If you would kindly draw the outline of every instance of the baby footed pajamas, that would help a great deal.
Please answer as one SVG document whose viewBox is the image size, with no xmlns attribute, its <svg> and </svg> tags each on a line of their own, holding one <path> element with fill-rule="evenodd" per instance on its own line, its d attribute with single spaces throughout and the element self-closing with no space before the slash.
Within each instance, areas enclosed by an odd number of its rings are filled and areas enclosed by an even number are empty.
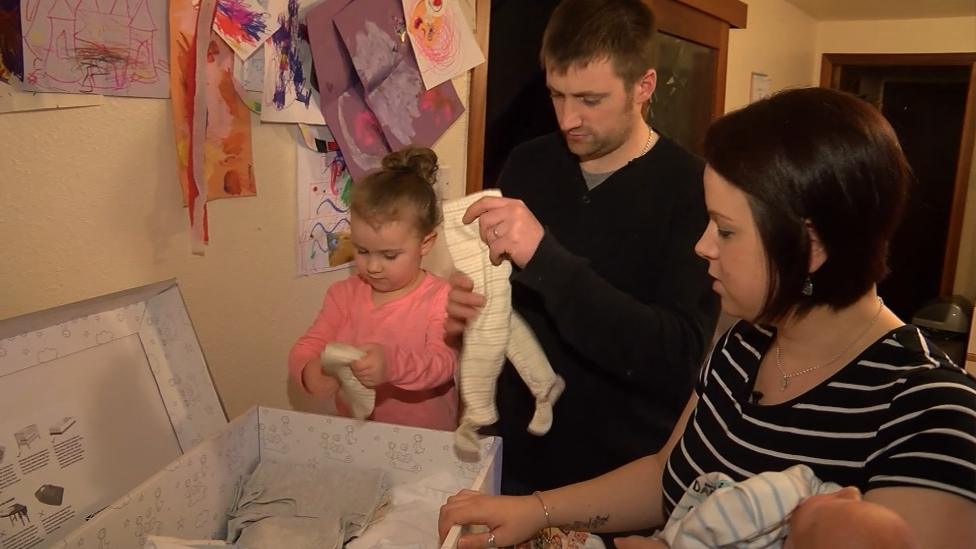
<svg viewBox="0 0 976 549">
<path fill-rule="evenodd" d="M 472 203 L 484 196 L 501 196 L 499 191 L 492 189 L 443 203 L 444 237 L 455 267 L 473 280 L 475 292 L 484 296 L 487 302 L 476 318 L 470 321 L 465 329 L 458 370 L 459 385 L 464 411 L 456 435 L 456 444 L 462 451 L 477 451 L 476 429 L 495 423 L 498 417 L 495 401 L 496 380 L 500 374 L 507 356 L 536 399 L 536 409 L 527 431 L 537 435 L 545 435 L 553 422 L 553 406 L 564 388 L 564 381 L 553 370 L 540 345 L 524 320 L 511 309 L 510 263 L 506 260 L 496 267 L 490 263 L 488 246 L 481 240 L 477 222 L 466 225 L 460 219 Z"/>
</svg>

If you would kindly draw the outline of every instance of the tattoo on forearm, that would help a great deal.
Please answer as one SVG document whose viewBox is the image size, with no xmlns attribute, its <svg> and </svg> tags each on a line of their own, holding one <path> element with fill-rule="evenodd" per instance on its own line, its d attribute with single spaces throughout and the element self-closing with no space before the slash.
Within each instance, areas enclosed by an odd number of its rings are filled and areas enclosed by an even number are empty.
<svg viewBox="0 0 976 549">
<path fill-rule="evenodd" d="M 572 530 L 591 532 L 604 525 L 609 521 L 609 515 L 599 516 L 601 515 L 597 515 L 585 521 L 576 521 L 565 526 Z"/>
</svg>

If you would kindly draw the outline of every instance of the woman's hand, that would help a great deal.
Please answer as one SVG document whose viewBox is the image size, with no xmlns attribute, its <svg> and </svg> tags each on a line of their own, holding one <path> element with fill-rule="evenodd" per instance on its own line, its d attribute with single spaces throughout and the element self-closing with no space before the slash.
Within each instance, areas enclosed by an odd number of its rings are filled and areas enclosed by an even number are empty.
<svg viewBox="0 0 976 549">
<path fill-rule="evenodd" d="M 494 546 L 501 547 L 513 545 L 528 540 L 547 524 L 545 514 L 537 499 L 532 496 L 488 496 L 472 490 L 463 490 L 449 498 L 441 508 L 438 526 L 440 538 L 442 542 L 453 525 L 484 525 L 489 528 L 489 532 L 462 535 L 457 545 L 458 549 L 481 549 L 493 546 L 488 543 L 493 534 Z"/>
</svg>

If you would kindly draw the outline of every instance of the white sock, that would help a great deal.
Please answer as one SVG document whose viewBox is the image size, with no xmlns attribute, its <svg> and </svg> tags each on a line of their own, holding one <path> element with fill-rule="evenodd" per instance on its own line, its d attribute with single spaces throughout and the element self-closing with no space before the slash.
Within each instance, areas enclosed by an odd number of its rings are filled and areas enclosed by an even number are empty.
<svg viewBox="0 0 976 549">
<path fill-rule="evenodd" d="M 353 374 L 348 365 L 365 356 L 364 352 L 353 346 L 341 343 L 329 343 L 321 354 L 321 364 L 325 372 L 338 378 L 341 386 L 340 394 L 344 402 L 349 406 L 353 417 L 360 419 L 365 419 L 372 413 L 375 406 L 375 390 L 365 387 Z"/>
</svg>

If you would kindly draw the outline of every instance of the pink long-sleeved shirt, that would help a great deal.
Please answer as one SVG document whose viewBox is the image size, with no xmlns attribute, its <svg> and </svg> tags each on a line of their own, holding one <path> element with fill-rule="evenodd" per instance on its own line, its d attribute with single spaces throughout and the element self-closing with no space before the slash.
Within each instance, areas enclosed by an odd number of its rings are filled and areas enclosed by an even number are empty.
<svg viewBox="0 0 976 549">
<path fill-rule="evenodd" d="M 379 306 L 374 306 L 371 287 L 355 275 L 331 285 L 326 293 L 321 310 L 311 327 L 296 342 L 289 355 L 289 372 L 303 389 L 302 370 L 310 360 L 318 358 L 328 343 L 339 342 L 355 345 L 374 343 L 382 345 L 385 351 L 388 382 L 376 387 L 376 405 L 370 418 L 377 421 L 452 431 L 457 425 L 458 398 L 453 377 L 457 366 L 457 353 L 444 342 L 448 282 L 428 272 L 422 282 L 408 294 Z M 336 403 L 339 413 L 349 416 L 349 408 L 337 396 Z"/>
</svg>

